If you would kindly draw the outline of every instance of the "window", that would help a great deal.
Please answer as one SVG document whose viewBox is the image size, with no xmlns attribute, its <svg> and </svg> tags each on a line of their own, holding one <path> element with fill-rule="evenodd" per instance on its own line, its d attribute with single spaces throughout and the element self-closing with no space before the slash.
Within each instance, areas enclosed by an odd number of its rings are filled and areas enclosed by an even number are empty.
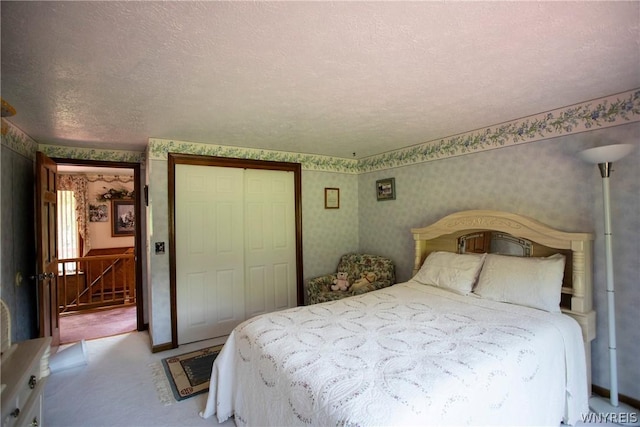
<svg viewBox="0 0 640 427">
<path fill-rule="evenodd" d="M 79 247 L 78 226 L 76 216 L 76 203 L 73 191 L 57 190 L 57 207 L 58 213 L 57 217 L 58 243 L 58 259 L 78 258 L 79 254 Z M 58 270 L 59 274 L 66 273 L 76 273 L 76 262 L 63 263 L 58 264 Z"/>
</svg>

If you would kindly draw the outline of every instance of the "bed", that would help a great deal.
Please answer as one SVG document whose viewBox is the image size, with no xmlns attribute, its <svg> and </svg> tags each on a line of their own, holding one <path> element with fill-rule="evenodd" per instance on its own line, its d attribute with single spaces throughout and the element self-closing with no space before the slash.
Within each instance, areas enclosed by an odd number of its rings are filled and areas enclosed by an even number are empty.
<svg viewBox="0 0 640 427">
<path fill-rule="evenodd" d="M 215 415 L 220 423 L 233 416 L 237 425 L 544 425 L 575 424 L 587 410 L 590 385 L 590 341 L 595 338 L 595 314 L 592 308 L 591 252 L 593 236 L 588 233 L 568 233 L 552 229 L 532 219 L 511 213 L 477 210 L 454 213 L 429 226 L 411 230 L 415 243 L 414 275 L 410 281 L 347 299 L 285 310 L 248 319 L 233 330 L 213 365 L 206 407 L 200 414 L 204 419 Z"/>
</svg>

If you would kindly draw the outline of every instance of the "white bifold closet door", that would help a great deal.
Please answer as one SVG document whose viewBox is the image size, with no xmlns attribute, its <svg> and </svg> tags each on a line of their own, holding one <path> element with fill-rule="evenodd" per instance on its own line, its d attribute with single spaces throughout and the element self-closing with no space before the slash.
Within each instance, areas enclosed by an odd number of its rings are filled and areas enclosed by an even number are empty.
<svg viewBox="0 0 640 427">
<path fill-rule="evenodd" d="M 178 334 L 179 344 L 228 335 L 235 326 L 244 320 L 255 315 L 291 307 L 297 305 L 296 270 L 294 176 L 292 172 L 177 164 L 175 171 L 175 203 L 176 287 Z"/>
</svg>

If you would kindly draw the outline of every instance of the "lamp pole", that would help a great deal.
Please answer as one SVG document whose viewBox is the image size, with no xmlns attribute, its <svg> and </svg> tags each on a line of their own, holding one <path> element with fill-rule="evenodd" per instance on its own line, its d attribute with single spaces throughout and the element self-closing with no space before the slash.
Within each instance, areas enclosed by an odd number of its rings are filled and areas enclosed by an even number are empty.
<svg viewBox="0 0 640 427">
<path fill-rule="evenodd" d="M 605 264 L 606 284 L 608 315 L 609 351 L 610 363 L 610 376 L 611 380 L 610 391 L 610 401 L 612 406 L 619 407 L 618 391 L 616 327 L 615 312 L 615 293 L 614 284 L 612 236 L 611 215 L 610 188 L 609 180 L 612 162 L 598 163 L 602 179 L 604 214 L 604 232 L 605 254 Z"/>
<path fill-rule="evenodd" d="M 610 185 L 609 181 L 613 163 L 630 153 L 634 146 L 630 144 L 615 144 L 606 146 L 597 147 L 585 150 L 578 154 L 582 159 L 590 163 L 597 164 L 601 173 L 603 194 L 604 219 L 605 266 L 607 299 L 609 346 L 610 382 L 610 397 L 608 401 L 596 396 L 592 397 L 589 402 L 590 409 L 598 414 L 615 414 L 616 418 L 610 420 L 619 424 L 626 424 L 639 425 L 640 420 L 637 411 L 629 406 L 619 402 L 618 385 L 615 304 L 612 233 L 611 216 Z"/>
</svg>

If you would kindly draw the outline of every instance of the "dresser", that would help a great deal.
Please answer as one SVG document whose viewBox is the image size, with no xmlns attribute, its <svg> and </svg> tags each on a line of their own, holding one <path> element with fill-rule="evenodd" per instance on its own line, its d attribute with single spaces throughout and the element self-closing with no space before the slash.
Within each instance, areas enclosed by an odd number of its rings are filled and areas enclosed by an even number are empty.
<svg viewBox="0 0 640 427">
<path fill-rule="evenodd" d="M 2 390 L 0 394 L 1 400 L 1 414 L 0 423 L 1 427 L 43 426 L 43 399 L 44 387 L 49 374 L 49 368 L 48 364 L 50 352 L 51 337 L 45 337 L 14 343 L 1 355 L 1 372 L 0 377 Z"/>
</svg>

